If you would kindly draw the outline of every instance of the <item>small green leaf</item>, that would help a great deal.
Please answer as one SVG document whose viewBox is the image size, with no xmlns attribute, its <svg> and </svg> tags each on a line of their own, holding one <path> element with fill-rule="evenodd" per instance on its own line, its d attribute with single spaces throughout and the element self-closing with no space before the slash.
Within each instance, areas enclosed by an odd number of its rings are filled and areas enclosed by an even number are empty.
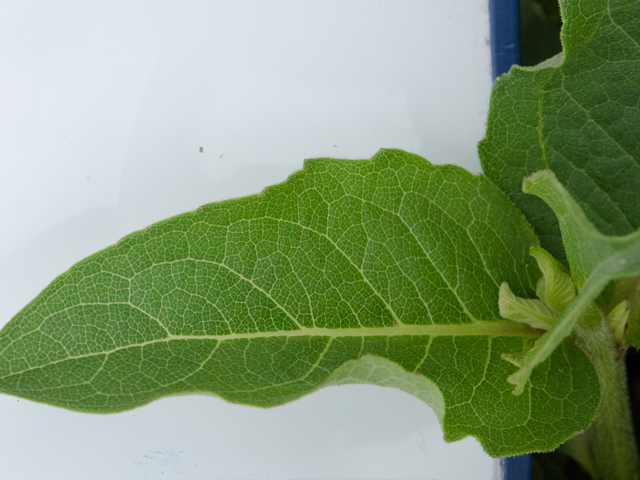
<svg viewBox="0 0 640 480">
<path fill-rule="evenodd" d="M 536 292 L 538 296 L 544 303 L 557 312 L 561 312 L 565 310 L 568 305 L 576 296 L 576 289 L 570 276 L 564 269 L 560 263 L 545 250 L 538 246 L 533 246 L 529 252 L 537 261 L 540 269 L 543 275 L 538 281 L 536 287 Z"/>
<path fill-rule="evenodd" d="M 622 241 L 625 245 L 627 240 L 621 240 L 601 234 L 588 219 L 582 209 L 557 179 L 554 173 L 549 170 L 542 170 L 525 179 L 523 183 L 523 191 L 537 196 L 553 209 L 559 221 L 564 246 L 573 282 L 578 291 L 581 290 L 596 267 L 617 250 L 624 247 L 617 246 Z"/>
<path fill-rule="evenodd" d="M 539 246 L 532 246 L 529 253 L 538 261 L 538 271 L 542 274 L 536 281 L 536 292 L 540 299 L 528 299 L 517 297 L 511 291 L 507 283 L 503 282 L 500 288 L 499 299 L 500 314 L 503 318 L 518 322 L 527 324 L 534 328 L 547 330 L 554 324 L 559 312 L 564 311 L 567 306 L 576 296 L 575 287 L 570 277 L 559 263 L 547 252 Z M 531 269 L 527 269 L 531 284 Z"/>
<path fill-rule="evenodd" d="M 153 225 L 78 263 L 49 286 L 0 331 L 0 392 L 87 412 L 115 412 L 133 408 L 163 396 L 187 392 L 212 392 L 230 401 L 267 407 L 288 402 L 326 385 L 354 381 L 396 386 L 425 400 L 439 413 L 448 442 L 473 434 L 491 455 L 506 455 L 553 448 L 592 423 L 598 404 L 598 381 L 592 364 L 578 347 L 566 342 L 533 373 L 526 394 L 514 397 L 505 378 L 516 369 L 500 356 L 520 354 L 540 333 L 526 325 L 500 319 L 498 308 L 499 285 L 506 281 L 519 297 L 534 296 L 527 280 L 528 249 L 538 241 L 521 214 L 490 181 L 453 166 L 435 167 L 419 156 L 386 149 L 367 161 L 309 159 L 302 171 L 259 195 L 212 204 Z"/>
<path fill-rule="evenodd" d="M 630 312 L 630 302 L 627 300 L 623 300 L 609 312 L 608 316 L 614 340 L 618 345 L 623 343 L 628 323 Z"/>
<path fill-rule="evenodd" d="M 511 291 L 507 283 L 503 282 L 500 287 L 499 296 L 499 304 L 500 316 L 506 319 L 527 324 L 534 328 L 548 330 L 555 320 L 555 313 L 545 304 L 541 300 L 535 299 L 528 299 L 516 297 Z"/>
<path fill-rule="evenodd" d="M 486 136 L 478 148 L 484 173 L 503 190 L 525 215 L 540 238 L 541 245 L 561 262 L 566 263 L 558 222 L 551 209 L 540 200 L 521 191 L 521 179 L 539 170 L 550 169 L 584 211 L 587 217 L 600 232 L 609 235 L 627 235 L 640 228 L 640 83 L 640 2 L 625 0 L 561 0 L 563 54 L 535 67 L 514 67 L 495 82 L 491 99 Z"/>
<path fill-rule="evenodd" d="M 520 370 L 508 378 L 516 387 L 514 393 L 521 394 L 534 367 L 546 360 L 565 338 L 571 335 L 576 324 L 596 326 L 600 324 L 601 316 L 594 302 L 610 281 L 640 275 L 640 230 L 626 237 L 607 237 L 597 231 L 551 171 L 545 170 L 536 173 L 526 179 L 523 186 L 524 191 L 540 197 L 552 208 L 558 217 L 571 270 L 572 278 L 578 288 L 579 294 L 569 305 L 550 330 L 544 334 L 526 354 Z M 614 331 L 618 328 L 613 324 Z"/>
</svg>

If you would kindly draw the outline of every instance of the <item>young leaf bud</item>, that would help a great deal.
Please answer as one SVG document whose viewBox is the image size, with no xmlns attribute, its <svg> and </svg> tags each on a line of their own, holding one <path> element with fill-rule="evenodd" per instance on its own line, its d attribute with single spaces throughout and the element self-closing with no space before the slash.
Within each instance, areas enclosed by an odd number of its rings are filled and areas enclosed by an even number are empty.
<svg viewBox="0 0 640 480">
<path fill-rule="evenodd" d="M 536 299 L 526 299 L 515 296 L 510 289 L 507 283 L 503 282 L 500 287 L 499 294 L 499 308 L 500 314 L 503 318 L 521 323 L 524 323 L 538 329 L 548 330 L 554 322 L 556 317 L 554 312 L 540 300 Z"/>
<path fill-rule="evenodd" d="M 624 340 L 624 336 L 630 312 L 629 300 L 624 300 L 617 305 L 609 312 L 608 317 L 611 330 L 613 334 L 614 340 L 617 344 L 621 344 Z"/>
<path fill-rule="evenodd" d="M 563 266 L 550 254 L 539 246 L 535 246 L 530 248 L 530 253 L 537 261 L 543 276 L 537 281 L 536 292 L 539 298 L 549 307 L 558 313 L 564 311 L 568 305 L 576 296 L 576 290 L 573 282 L 569 274 L 565 271 Z"/>
</svg>

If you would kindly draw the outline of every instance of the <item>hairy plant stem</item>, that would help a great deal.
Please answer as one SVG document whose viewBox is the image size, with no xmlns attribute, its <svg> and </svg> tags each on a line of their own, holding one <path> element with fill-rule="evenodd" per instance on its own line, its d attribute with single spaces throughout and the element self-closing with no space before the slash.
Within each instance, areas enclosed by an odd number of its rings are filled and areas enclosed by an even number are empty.
<svg viewBox="0 0 640 480">
<path fill-rule="evenodd" d="M 638 480 L 640 465 L 634 438 L 628 396 L 624 355 L 618 356 L 617 348 L 607 322 L 603 322 L 592 328 L 576 327 L 575 331 L 578 336 L 578 343 L 590 358 L 596 369 L 599 379 L 601 394 L 600 406 L 594 423 L 586 433 L 592 460 L 600 480 Z"/>
</svg>

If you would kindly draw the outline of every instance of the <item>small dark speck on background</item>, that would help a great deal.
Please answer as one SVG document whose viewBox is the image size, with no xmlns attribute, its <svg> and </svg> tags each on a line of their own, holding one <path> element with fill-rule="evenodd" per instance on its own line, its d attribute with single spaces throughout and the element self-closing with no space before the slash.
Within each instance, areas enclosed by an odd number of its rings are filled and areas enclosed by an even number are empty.
<svg viewBox="0 0 640 480">
<path fill-rule="evenodd" d="M 199 150 L 200 153 L 204 152 L 203 151 L 203 147 L 200 147 Z"/>
<path fill-rule="evenodd" d="M 337 148 L 337 145 L 333 145 L 334 148 Z"/>
<path fill-rule="evenodd" d="M 219 158 L 222 159 L 223 158 L 223 154 L 221 154 Z"/>
<path fill-rule="evenodd" d="M 90 179 L 91 178 L 87 176 L 86 179 Z"/>
</svg>

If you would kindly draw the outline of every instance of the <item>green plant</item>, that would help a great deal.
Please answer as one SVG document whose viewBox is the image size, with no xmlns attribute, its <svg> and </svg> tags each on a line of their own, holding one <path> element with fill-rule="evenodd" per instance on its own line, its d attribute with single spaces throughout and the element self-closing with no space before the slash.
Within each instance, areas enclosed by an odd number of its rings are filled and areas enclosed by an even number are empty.
<svg viewBox="0 0 640 480">
<path fill-rule="evenodd" d="M 495 83 L 486 136 L 478 147 L 486 176 L 475 176 L 455 166 L 434 166 L 418 156 L 397 150 L 382 150 L 368 161 L 313 159 L 285 182 L 254 196 L 212 204 L 151 226 L 80 262 L 58 278 L 0 331 L 0 392 L 85 412 L 116 412 L 140 406 L 162 396 L 190 391 L 212 392 L 230 401 L 262 406 L 280 405 L 329 384 L 370 383 L 400 388 L 424 400 L 436 411 L 449 442 L 473 434 L 490 454 L 498 456 L 556 449 L 560 445 L 597 478 L 638 478 L 638 461 L 629 419 L 623 358 L 626 347 L 640 345 L 640 250 L 639 85 L 640 7 L 630 1 L 566 0 L 562 3 L 564 53 L 534 68 L 515 68 Z"/>
</svg>

